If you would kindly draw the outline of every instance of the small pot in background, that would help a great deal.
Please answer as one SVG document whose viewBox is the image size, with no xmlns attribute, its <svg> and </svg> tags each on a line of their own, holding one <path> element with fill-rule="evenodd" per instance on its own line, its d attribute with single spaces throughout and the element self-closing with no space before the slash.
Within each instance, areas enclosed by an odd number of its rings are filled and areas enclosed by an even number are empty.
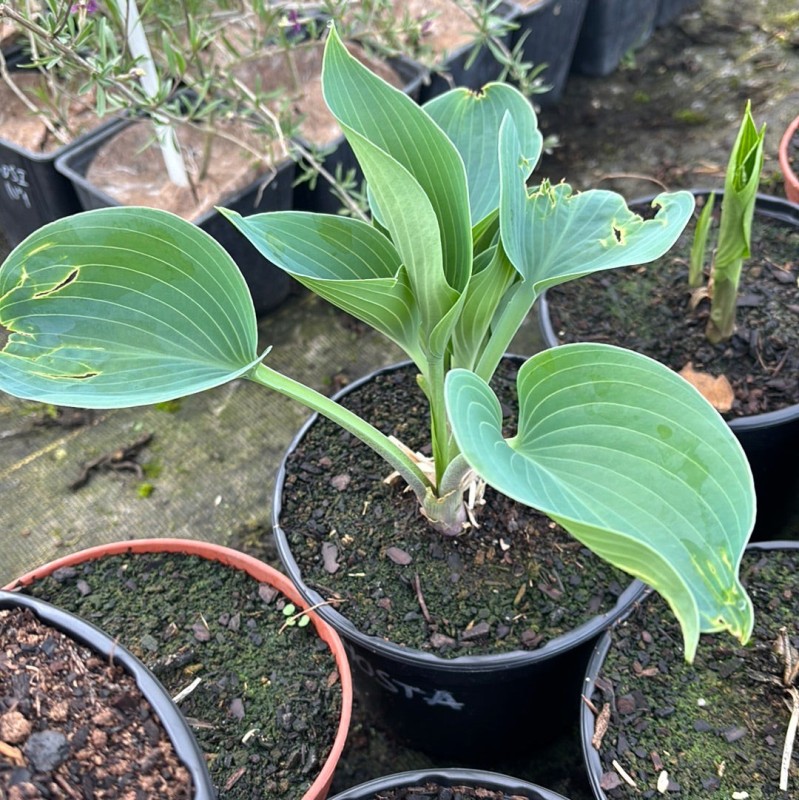
<svg viewBox="0 0 799 800">
<path fill-rule="evenodd" d="M 652 0 L 589 0 L 572 63 L 572 70 L 581 74 L 597 77 L 604 77 L 614 72 L 627 52 L 640 47 L 650 38 L 654 30 L 656 16 L 659 9 L 658 4 Z"/>
<path fill-rule="evenodd" d="M 799 115 L 789 125 L 783 135 L 778 148 L 778 161 L 783 176 L 786 196 L 791 203 L 799 204 Z"/>
<path fill-rule="evenodd" d="M 477 91 L 486 84 L 499 79 L 503 68 L 489 48 L 482 44 L 475 54 L 473 44 L 465 44 L 452 50 L 437 72 L 431 74 L 429 83 L 421 86 L 419 100 L 422 104 L 454 87 L 465 87 Z M 492 10 L 491 15 L 507 21 L 513 20 L 517 13 L 516 7 L 505 2 L 501 2 Z M 512 33 L 510 32 L 501 38 L 503 42 L 510 49 Z M 450 80 L 443 76 L 448 75 Z"/>
<path fill-rule="evenodd" d="M 518 26 L 511 36 L 511 50 L 515 49 L 521 40 L 522 59 L 536 67 L 541 64 L 547 64 L 541 76 L 545 85 L 549 87 L 545 92 L 534 94 L 533 101 L 541 107 L 551 107 L 559 102 L 567 83 L 574 53 L 589 0 L 535 0 L 531 3 L 527 2 L 517 2 L 519 9 L 514 21 Z"/>
</svg>

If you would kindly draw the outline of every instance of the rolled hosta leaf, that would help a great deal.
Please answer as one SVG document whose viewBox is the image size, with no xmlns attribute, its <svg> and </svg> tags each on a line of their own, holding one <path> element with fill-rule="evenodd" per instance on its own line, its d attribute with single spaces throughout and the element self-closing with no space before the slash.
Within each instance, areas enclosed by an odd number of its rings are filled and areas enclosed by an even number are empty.
<svg viewBox="0 0 799 800">
<path fill-rule="evenodd" d="M 746 642 L 752 630 L 752 606 L 737 576 L 739 562 L 754 522 L 755 501 L 751 473 L 741 448 L 725 422 L 691 386 L 668 368 L 645 356 L 607 345 L 578 344 L 549 349 L 530 358 L 518 373 L 519 418 L 517 435 L 505 440 L 502 435 L 502 415 L 497 397 L 485 382 L 467 370 L 454 370 L 447 376 L 446 403 L 456 440 L 468 462 L 493 488 L 550 516 L 601 557 L 651 585 L 667 600 L 682 625 L 687 658 L 692 659 L 700 633 L 725 629 Z"/>
<path fill-rule="evenodd" d="M 458 88 L 440 95 L 426 103 L 423 108 L 441 127 L 460 153 L 466 169 L 472 226 L 482 220 L 499 205 L 499 156 L 498 143 L 500 127 L 506 113 L 513 119 L 526 165 L 523 181 L 529 177 L 540 157 L 543 145 L 543 138 L 537 126 L 537 118 L 530 102 L 516 89 L 508 84 L 489 83 L 479 92 Z"/>
<path fill-rule="evenodd" d="M 257 327 L 251 297 L 240 271 L 225 250 L 204 231 L 172 214 L 147 208 L 123 207 L 86 212 L 51 223 L 31 235 L 11 253 L 0 271 L 0 325 L 9 331 L 8 341 L 0 352 L 0 390 L 16 396 L 60 405 L 101 408 L 141 405 L 167 400 L 216 386 L 247 372 L 257 363 Z"/>
<path fill-rule="evenodd" d="M 688 191 L 660 194 L 652 203 L 660 209 L 654 219 L 645 220 L 630 210 L 621 195 L 599 189 L 574 194 L 567 184 L 551 185 L 546 181 L 529 194 L 525 182 L 526 164 L 520 160 L 524 153 L 513 119 L 506 117 L 500 133 L 500 206 L 501 236 L 507 255 L 525 281 L 530 281 L 538 294 L 548 287 L 601 270 L 649 262 L 661 256 L 671 248 L 690 218 L 694 208 L 694 196 Z"/>
<path fill-rule="evenodd" d="M 465 169 L 455 147 L 428 115 L 408 97 L 373 74 L 348 52 L 333 28 L 325 49 L 322 78 L 323 92 L 326 103 L 341 125 L 363 168 L 372 192 L 392 193 L 391 185 L 380 185 L 380 176 L 369 174 L 371 165 L 383 163 L 386 174 L 391 167 L 387 158 L 379 159 L 379 153 L 383 153 L 410 174 L 426 196 L 435 215 L 440 232 L 440 255 L 428 254 L 440 259 L 448 285 L 459 292 L 465 287 L 471 273 L 471 227 Z M 391 231 L 389 216 L 397 214 L 385 206 L 385 199 L 378 196 L 381 222 Z M 406 212 L 413 211 L 414 197 L 400 196 L 397 201 Z M 395 238 L 395 245 L 404 258 L 403 248 Z M 406 262 L 406 267 L 411 274 L 414 266 Z"/>
</svg>

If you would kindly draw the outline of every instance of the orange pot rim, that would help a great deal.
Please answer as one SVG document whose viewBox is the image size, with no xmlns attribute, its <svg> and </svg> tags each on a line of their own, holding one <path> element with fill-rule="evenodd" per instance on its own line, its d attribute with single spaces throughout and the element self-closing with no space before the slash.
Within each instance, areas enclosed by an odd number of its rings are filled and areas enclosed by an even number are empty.
<svg viewBox="0 0 799 800">
<path fill-rule="evenodd" d="M 778 159 L 781 171 L 784 178 L 786 195 L 791 202 L 799 203 L 799 178 L 790 163 L 788 156 L 788 147 L 794 134 L 799 128 L 799 116 L 797 116 L 788 126 L 781 139 L 778 149 Z"/>
<path fill-rule="evenodd" d="M 287 576 L 260 560 L 231 548 L 202 540 L 171 538 L 147 538 L 103 544 L 81 550 L 59 558 L 26 573 L 3 588 L 12 591 L 50 575 L 58 569 L 73 566 L 106 556 L 134 553 L 178 553 L 206 558 L 243 571 L 259 582 L 267 583 L 277 589 L 299 608 L 306 610 L 320 638 L 327 644 L 334 656 L 342 687 L 342 709 L 336 736 L 330 752 L 319 774 L 301 800 L 324 800 L 328 793 L 335 769 L 341 757 L 351 722 L 352 700 L 352 679 L 347 656 L 341 639 L 334 629 L 312 610 L 308 610 L 308 605 Z"/>
</svg>

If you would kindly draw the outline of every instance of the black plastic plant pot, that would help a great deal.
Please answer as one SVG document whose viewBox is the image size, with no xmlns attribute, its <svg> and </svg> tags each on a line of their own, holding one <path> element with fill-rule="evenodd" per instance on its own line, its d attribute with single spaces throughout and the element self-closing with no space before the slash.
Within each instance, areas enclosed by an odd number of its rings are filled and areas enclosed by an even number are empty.
<svg viewBox="0 0 799 800">
<path fill-rule="evenodd" d="M 496 58 L 487 45 L 480 45 L 475 53 L 475 45 L 469 43 L 453 50 L 437 72 L 431 74 L 429 83 L 421 85 L 419 101 L 424 103 L 454 87 L 465 87 L 476 91 L 482 88 L 485 84 L 498 80 L 503 70 L 503 66 Z M 506 3 L 501 3 L 491 12 L 492 16 L 509 21 L 515 18 L 518 9 Z M 512 32 L 509 32 L 500 38 L 504 45 L 510 49 Z"/>
<path fill-rule="evenodd" d="M 40 621 L 90 649 L 111 663 L 116 662 L 135 680 L 142 694 L 157 715 L 179 758 L 191 776 L 194 800 L 214 800 L 216 793 L 206 767 L 204 755 L 200 749 L 189 726 L 166 690 L 150 671 L 129 651 L 102 631 L 83 619 L 39 599 L 15 592 L 0 590 L 0 609 L 4 610 L 21 608 L 31 610 Z"/>
<path fill-rule="evenodd" d="M 114 123 L 107 122 L 69 143 L 48 152 L 35 152 L 4 139 L 0 139 L 0 230 L 10 246 L 14 247 L 39 227 L 66 216 L 79 212 L 81 205 L 71 181 L 56 170 L 55 162 L 99 131 Z"/>
<path fill-rule="evenodd" d="M 328 800 L 377 800 L 384 797 L 386 792 L 432 785 L 448 789 L 459 787 L 467 787 L 479 790 L 488 790 L 493 793 L 501 793 L 501 798 L 509 800 L 566 800 L 563 796 L 547 789 L 502 774 L 470 769 L 438 769 L 432 770 L 402 772 L 372 780 L 338 794 Z M 423 793 L 417 792 L 408 792 L 400 797 L 424 797 L 433 800 L 438 796 L 427 791 Z"/>
<path fill-rule="evenodd" d="M 584 762 L 590 786 L 596 800 L 611 800 L 601 785 L 603 769 L 599 753 L 592 743 L 595 730 L 596 717 L 587 703 L 583 702 L 580 714 L 580 735 Z M 590 658 L 584 681 L 583 696 L 590 700 L 598 693 L 597 682 L 608 654 L 613 644 L 613 629 L 611 628 L 600 637 Z M 799 542 L 776 540 L 749 544 L 746 550 L 767 552 L 776 550 L 799 549 Z M 664 747 L 668 746 L 668 741 L 664 741 Z"/>
<path fill-rule="evenodd" d="M 729 426 L 743 447 L 753 473 L 757 502 L 757 518 L 752 538 L 756 541 L 770 540 L 783 535 L 782 531 L 791 519 L 799 519 L 799 468 L 796 455 L 799 450 L 799 404 L 773 411 L 746 417 L 739 417 L 729 420 Z M 755 211 L 757 215 L 799 227 L 799 206 L 781 198 L 765 195 L 757 195 Z M 549 348 L 561 343 L 553 327 L 545 292 L 538 302 L 539 326 L 545 343 Z M 630 201 L 630 207 L 650 207 L 654 196 Z M 692 193 L 698 197 L 708 197 L 710 190 L 696 189 Z"/>
<path fill-rule="evenodd" d="M 683 13 L 693 7 L 698 6 L 699 0 L 660 0 L 657 14 L 655 22 L 656 27 L 662 27 L 669 24 L 675 20 Z"/>
<path fill-rule="evenodd" d="M 294 438 L 278 470 L 273 506 L 273 525 L 278 553 L 285 571 L 307 602 L 341 635 L 352 667 L 354 691 L 365 713 L 379 726 L 389 730 L 413 749 L 444 758 L 469 759 L 475 767 L 490 767 L 492 757 L 527 751 L 531 746 L 550 742 L 576 721 L 577 709 L 575 699 L 591 652 L 599 634 L 629 609 L 645 589 L 642 583 L 633 580 L 619 597 L 614 608 L 534 650 L 518 650 L 502 654 L 470 655 L 446 658 L 362 632 L 304 580 L 280 521 L 287 460 L 318 417 L 314 414 Z M 389 373 L 411 362 L 405 362 L 367 375 L 333 396 L 336 401 L 378 375 Z"/>
<path fill-rule="evenodd" d="M 262 256 L 237 229 L 213 208 L 192 221 L 216 239 L 227 251 L 239 267 L 251 292 L 257 315 L 261 316 L 277 308 L 287 297 L 291 288 L 291 277 Z M 86 177 L 93 158 L 103 144 L 137 120 L 128 119 L 117 121 L 111 126 L 90 137 L 57 159 L 55 168 L 69 181 L 76 191 L 82 210 L 89 210 L 120 205 L 119 201 L 93 185 Z M 269 211 L 288 210 L 292 204 L 292 185 L 295 169 L 294 161 L 287 160 L 277 167 L 277 173 L 265 186 L 262 179 L 256 180 L 237 192 L 219 198 L 217 205 L 236 211 L 243 216 Z"/>
<path fill-rule="evenodd" d="M 535 94 L 533 99 L 538 106 L 549 107 L 559 102 L 567 83 L 574 53 L 589 0 L 536 0 L 531 4 L 522 5 L 514 21 L 519 27 L 512 33 L 511 46 L 514 50 L 520 41 L 523 60 L 535 66 L 542 64 L 548 65 L 541 75 L 548 91 Z"/>
<path fill-rule="evenodd" d="M 643 45 L 653 34 L 658 5 L 654 0 L 589 0 L 573 59 L 572 66 L 573 71 L 590 76 L 602 77 L 611 74 L 617 67 L 626 53 Z"/>
<path fill-rule="evenodd" d="M 344 204 L 331 190 L 331 185 L 327 179 L 319 174 L 313 187 L 308 181 L 303 181 L 295 185 L 293 192 L 293 206 L 294 210 L 331 214 L 338 214 Z M 364 177 L 351 146 L 342 134 L 334 141 L 315 145 L 328 153 L 324 158 L 323 167 L 335 178 L 338 172 L 342 177 L 351 174 L 356 185 L 360 188 Z M 387 60 L 403 82 L 402 91 L 415 101 L 419 100 L 422 84 L 426 73 L 420 65 L 405 59 L 392 59 Z M 312 146 L 300 138 L 300 143 L 307 148 Z"/>
</svg>

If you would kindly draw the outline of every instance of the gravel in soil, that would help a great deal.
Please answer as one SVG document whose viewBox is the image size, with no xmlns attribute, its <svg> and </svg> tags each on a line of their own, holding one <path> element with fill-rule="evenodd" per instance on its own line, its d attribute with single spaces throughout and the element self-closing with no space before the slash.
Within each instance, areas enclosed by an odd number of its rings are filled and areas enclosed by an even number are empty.
<svg viewBox="0 0 799 800">
<path fill-rule="evenodd" d="M 455 538 L 433 532 L 419 510 L 417 502 L 399 480 L 388 486 L 384 481 L 390 470 L 375 453 L 333 424 L 320 418 L 309 430 L 288 460 L 281 519 L 304 581 L 332 601 L 361 631 L 445 657 L 536 648 L 611 608 L 631 579 L 598 559 L 549 519 L 488 489 L 485 506 L 476 510 L 477 524 Z M 417 384 L 415 368 L 407 367 L 378 376 L 346 395 L 341 402 L 388 434 L 393 434 L 413 450 L 424 450 L 428 416 L 427 402 Z M 504 361 L 493 382 L 504 405 L 508 436 L 514 423 L 516 362 Z"/>
<path fill-rule="evenodd" d="M 192 796 L 192 781 L 148 701 L 144 698 L 133 677 L 61 632 L 41 623 L 29 609 L 0 610 L 0 796 L 12 800 L 41 800 L 84 797 L 88 798 L 134 800 L 159 797 L 174 800 L 189 800 Z"/>
<path fill-rule="evenodd" d="M 687 664 L 682 655 L 680 629 L 663 601 L 653 594 L 628 621 L 614 629 L 612 646 L 601 670 L 593 700 L 599 708 L 607 702 L 611 721 L 600 747 L 603 786 L 609 799 L 659 796 L 658 784 L 665 786 L 669 796 L 705 800 L 734 797 L 756 800 L 778 800 L 799 796 L 799 761 L 796 751 L 790 768 L 787 793 L 778 789 L 783 748 L 790 717 L 791 695 L 783 681 L 786 659 L 799 659 L 799 587 L 796 576 L 799 571 L 799 550 L 750 551 L 744 556 L 741 574 L 755 607 L 755 627 L 751 641 L 744 647 L 724 635 L 702 635 L 694 664 Z M 632 790 L 612 764 L 617 761 L 638 786 Z"/>
<path fill-rule="evenodd" d="M 197 686 L 179 704 L 206 756 L 214 784 L 222 800 L 276 800 L 301 796 L 315 779 L 330 750 L 337 731 L 341 705 L 339 677 L 332 654 L 311 625 L 304 625 L 285 598 L 269 585 L 259 584 L 243 572 L 198 557 L 172 554 L 114 556 L 61 570 L 25 590 L 84 617 L 120 641 L 149 667 L 173 696 L 197 682 Z"/>
<path fill-rule="evenodd" d="M 692 309 L 693 299 L 688 283 L 688 267 L 694 226 L 690 223 L 671 252 L 649 265 L 600 272 L 560 286 L 546 292 L 552 326 L 560 342 L 597 341 L 622 346 L 645 354 L 680 372 L 689 362 L 696 371 L 727 378 L 735 396 L 728 418 L 764 413 L 799 403 L 799 259 L 799 226 L 780 222 L 755 214 L 752 237 L 752 254 L 743 265 L 736 317 L 736 331 L 731 339 L 713 346 L 704 335 L 710 311 L 710 300 L 703 299 Z"/>
</svg>

